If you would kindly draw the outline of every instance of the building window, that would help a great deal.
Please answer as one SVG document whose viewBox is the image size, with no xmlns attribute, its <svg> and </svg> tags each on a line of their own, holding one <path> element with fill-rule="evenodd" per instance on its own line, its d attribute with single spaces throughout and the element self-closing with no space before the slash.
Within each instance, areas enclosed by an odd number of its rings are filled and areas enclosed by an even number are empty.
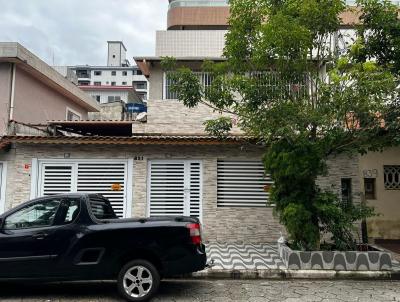
<svg viewBox="0 0 400 302">
<path fill-rule="evenodd" d="M 69 108 L 67 108 L 66 111 L 66 120 L 69 121 L 77 121 L 81 120 L 81 115 L 75 111 Z"/>
<path fill-rule="evenodd" d="M 102 74 L 102 72 L 100 71 L 94 71 L 94 75 L 97 76 L 101 76 Z"/>
<path fill-rule="evenodd" d="M 90 82 L 86 81 L 78 81 L 78 85 L 83 86 L 89 86 L 90 84 Z"/>
<path fill-rule="evenodd" d="M 122 82 L 122 85 L 127 85 L 127 82 Z"/>
<path fill-rule="evenodd" d="M 364 178 L 364 182 L 365 198 L 371 200 L 377 199 L 376 198 L 376 179 L 374 178 Z"/>
<path fill-rule="evenodd" d="M 132 71 L 132 74 L 135 75 L 142 75 L 142 71 L 140 69 L 136 69 Z"/>
<path fill-rule="evenodd" d="M 127 71 L 122 71 L 122 75 L 125 76 L 127 76 Z"/>
<path fill-rule="evenodd" d="M 384 183 L 385 189 L 390 190 L 400 190 L 400 165 L 385 165 L 384 168 Z"/>
<path fill-rule="evenodd" d="M 342 202 L 344 206 L 351 204 L 352 200 L 352 179 L 350 178 L 342 178 L 341 181 L 341 192 Z"/>
<path fill-rule="evenodd" d="M 116 86 L 116 82 L 111 82 L 111 86 Z"/>
<path fill-rule="evenodd" d="M 135 81 L 133 82 L 132 83 L 136 90 L 137 89 L 146 89 L 147 87 L 147 82 L 144 81 L 136 82 Z"/>
<path fill-rule="evenodd" d="M 170 88 L 172 87 L 173 81 L 170 77 L 168 73 L 166 73 L 164 77 L 164 99 L 177 99 L 178 97 L 176 92 L 172 92 Z M 203 86 L 204 90 L 207 90 L 211 85 L 213 81 L 213 78 L 211 74 L 206 72 L 194 72 L 194 73 L 198 78 L 201 85 Z"/>
<path fill-rule="evenodd" d="M 116 76 L 116 71 L 111 71 L 111 75 L 114 76 Z"/>
<path fill-rule="evenodd" d="M 78 78 L 90 78 L 90 70 L 76 70 L 76 74 Z"/>
<path fill-rule="evenodd" d="M 94 86 L 101 86 L 101 82 L 99 81 L 95 81 L 94 84 Z"/>
<path fill-rule="evenodd" d="M 100 95 L 96 95 L 95 97 L 96 101 L 100 103 L 101 97 Z"/>
<path fill-rule="evenodd" d="M 115 102 L 119 101 L 117 102 L 121 101 L 121 97 L 119 96 L 108 96 L 108 100 L 109 104 L 111 102 Z"/>
<path fill-rule="evenodd" d="M 269 190 L 273 183 L 269 175 L 266 175 L 263 163 L 260 161 L 240 161 L 218 160 L 217 167 L 217 207 L 267 207 L 269 198 Z"/>
</svg>

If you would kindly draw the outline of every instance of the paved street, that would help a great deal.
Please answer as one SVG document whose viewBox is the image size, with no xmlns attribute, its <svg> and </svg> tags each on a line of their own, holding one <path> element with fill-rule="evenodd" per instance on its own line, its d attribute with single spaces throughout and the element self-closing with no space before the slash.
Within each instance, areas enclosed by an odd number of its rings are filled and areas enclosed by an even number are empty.
<svg viewBox="0 0 400 302">
<path fill-rule="evenodd" d="M 297 280 L 289 281 L 249 280 L 169 280 L 162 283 L 159 294 L 153 301 L 245 301 L 252 302 L 285 301 L 289 302 L 304 301 L 360 301 L 364 302 L 373 301 L 400 301 L 400 281 L 394 281 L 301 281 Z M 56 301 L 121 301 L 115 290 L 115 284 L 111 283 L 96 284 L 92 283 L 77 283 L 73 284 L 62 284 L 21 286 L 5 284 L 0 284 L 0 301 L 4 302 L 25 301 L 23 302 Z"/>
</svg>

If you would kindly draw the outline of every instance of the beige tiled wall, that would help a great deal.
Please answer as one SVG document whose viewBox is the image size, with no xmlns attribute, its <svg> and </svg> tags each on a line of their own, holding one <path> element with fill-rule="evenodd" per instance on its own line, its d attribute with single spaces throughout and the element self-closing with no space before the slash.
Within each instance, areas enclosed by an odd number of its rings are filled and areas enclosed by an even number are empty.
<svg viewBox="0 0 400 302">
<path fill-rule="evenodd" d="M 137 156 L 143 156 L 143 160 L 134 161 L 133 172 L 133 206 L 131 210 L 134 217 L 146 216 L 147 204 L 147 191 L 148 161 L 154 159 L 189 159 L 202 160 L 203 166 L 203 214 L 204 234 L 207 241 L 235 242 L 275 242 L 284 230 L 274 216 L 272 208 L 237 208 L 231 207 L 223 208 L 217 207 L 217 159 L 246 160 L 261 160 L 263 149 L 246 145 L 238 146 L 154 146 L 89 146 L 77 145 L 73 146 L 35 145 L 24 145 L 20 144 L 15 146 L 7 153 L 0 153 L 0 161 L 7 160 L 8 166 L 6 210 L 30 199 L 31 169 L 25 169 L 25 165 L 32 163 L 32 158 L 45 159 L 63 159 L 65 152 L 69 154 L 71 159 L 128 159 Z M 340 177 L 355 176 L 359 170 L 355 168 L 358 163 L 344 156 L 331 159 L 330 164 L 332 175 L 320 179 L 320 185 L 335 191 L 340 189 Z M 359 184 L 354 178 L 353 187 L 353 193 L 359 191 Z"/>
<path fill-rule="evenodd" d="M 133 174 L 133 203 L 132 212 L 133 216 L 146 216 L 147 204 L 147 191 L 148 161 L 152 159 L 193 159 L 202 160 L 203 166 L 203 214 L 204 234 L 207 241 L 239 242 L 275 242 L 283 229 L 272 215 L 273 208 L 217 208 L 217 159 L 223 159 L 260 160 L 262 153 L 262 149 L 246 146 L 131 146 L 92 146 L 16 145 L 6 154 L 0 152 L 0 161 L 8 158 L 8 166 L 6 210 L 30 199 L 31 170 L 25 170 L 25 164 L 31 164 L 32 158 L 47 159 L 64 159 L 64 153 L 70 153 L 70 159 L 125 159 L 143 156 L 144 160 L 134 161 Z"/>
</svg>

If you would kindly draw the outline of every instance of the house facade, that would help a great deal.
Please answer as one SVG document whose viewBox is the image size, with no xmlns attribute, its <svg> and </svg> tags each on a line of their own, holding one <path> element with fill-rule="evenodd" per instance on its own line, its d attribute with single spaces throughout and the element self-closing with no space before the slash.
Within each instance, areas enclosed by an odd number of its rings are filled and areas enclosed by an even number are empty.
<svg viewBox="0 0 400 302">
<path fill-rule="evenodd" d="M 89 111 L 98 111 L 99 107 L 93 99 L 29 51 L 18 43 L 0 42 L 0 136 L 7 134 L 8 127 L 10 121 L 15 121 L 26 124 L 44 124 L 47 120 L 86 119 Z"/>
<path fill-rule="evenodd" d="M 160 64 L 161 56 L 135 58 L 140 69 L 150 83 L 146 121 L 54 121 L 47 124 L 49 133 L 33 136 L 7 135 L 0 140 L 0 162 L 8 171 L 0 170 L 2 176 L 0 210 L 6 210 L 31 198 L 59 193 L 76 192 L 91 192 L 100 193 L 109 198 L 120 217 L 144 217 L 164 215 L 185 215 L 197 217 L 202 221 L 205 240 L 209 242 L 234 242 L 256 243 L 275 242 L 285 230 L 274 215 L 274 206 L 269 200 L 268 188 L 272 183 L 269 175 L 265 173 L 262 160 L 266 148 L 247 136 L 235 125 L 229 137 L 223 140 L 207 135 L 204 130 L 204 122 L 222 115 L 201 103 L 195 108 L 186 108 L 170 90 L 168 79 Z M 328 175 L 318 178 L 320 188 L 335 192 L 344 199 L 357 203 L 365 201 L 374 206 L 382 215 L 368 220 L 368 234 L 371 239 L 400 239 L 396 222 L 400 220 L 399 203 L 400 197 L 398 169 L 400 162 L 399 149 L 394 148 L 383 153 L 370 153 L 363 157 L 342 155 L 331 157 L 328 162 Z M 223 60 L 220 56 L 214 58 L 212 53 L 201 53 L 201 55 L 181 56 L 177 58 L 179 64 L 187 66 L 196 71 L 202 84 L 206 86 L 211 79 L 199 69 L 204 59 Z M 170 11 L 177 7 L 176 1 L 171 1 Z M 211 26 L 207 30 L 222 30 Z M 236 117 L 228 114 L 235 124 Z"/>
</svg>

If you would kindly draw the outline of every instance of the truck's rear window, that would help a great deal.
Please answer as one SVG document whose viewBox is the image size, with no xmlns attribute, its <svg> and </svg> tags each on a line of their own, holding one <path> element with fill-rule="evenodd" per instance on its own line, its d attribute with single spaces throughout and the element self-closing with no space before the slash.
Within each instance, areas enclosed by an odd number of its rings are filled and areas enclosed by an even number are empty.
<svg viewBox="0 0 400 302">
<path fill-rule="evenodd" d="M 118 218 L 114 212 L 110 204 L 107 200 L 99 198 L 95 198 L 91 197 L 89 202 L 92 214 L 94 215 L 96 219 L 102 220 L 107 219 L 114 219 Z"/>
</svg>

